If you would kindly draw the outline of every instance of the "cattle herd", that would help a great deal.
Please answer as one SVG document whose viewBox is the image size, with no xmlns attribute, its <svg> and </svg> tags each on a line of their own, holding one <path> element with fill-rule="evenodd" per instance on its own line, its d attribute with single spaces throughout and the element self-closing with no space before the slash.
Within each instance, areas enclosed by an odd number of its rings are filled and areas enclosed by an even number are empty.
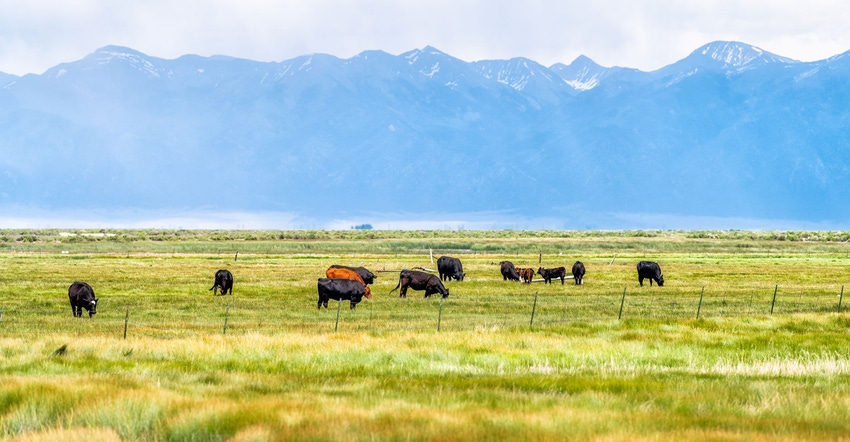
<svg viewBox="0 0 850 442">
<path fill-rule="evenodd" d="M 328 307 L 328 301 L 332 299 L 338 301 L 349 300 L 351 310 L 365 297 L 372 300 L 371 285 L 377 276 L 366 268 L 332 265 L 326 271 L 326 277 L 318 279 L 317 284 L 318 297 L 317 308 Z M 439 276 L 422 271 L 405 269 L 400 271 L 397 286 L 389 292 L 399 291 L 399 296 L 405 299 L 408 288 L 419 291 L 424 291 L 426 299 L 434 294 L 440 294 L 442 298 L 448 298 L 449 291 L 442 282 L 452 280 L 463 281 L 465 275 L 461 261 L 457 258 L 442 255 L 437 261 L 437 271 Z M 76 281 L 67 289 L 73 315 L 77 317 L 82 317 L 82 309 L 87 309 L 90 317 L 96 314 L 96 306 L 98 301 L 91 286 L 84 282 Z M 532 268 L 517 268 L 511 261 L 501 261 L 500 270 L 504 280 L 532 282 L 535 273 Z M 653 281 L 659 286 L 665 285 L 659 264 L 654 262 L 642 261 L 637 264 L 639 285 L 643 286 L 644 279 L 649 279 L 651 287 Z M 229 270 L 223 269 L 215 272 L 214 283 L 210 289 L 214 295 L 232 295 L 233 275 Z M 566 277 L 566 267 L 552 268 L 539 267 L 536 273 L 540 275 L 545 283 L 550 283 L 554 279 L 560 279 L 563 286 Z M 586 266 L 580 261 L 576 261 L 572 267 L 571 272 L 576 285 L 582 285 Z"/>
</svg>

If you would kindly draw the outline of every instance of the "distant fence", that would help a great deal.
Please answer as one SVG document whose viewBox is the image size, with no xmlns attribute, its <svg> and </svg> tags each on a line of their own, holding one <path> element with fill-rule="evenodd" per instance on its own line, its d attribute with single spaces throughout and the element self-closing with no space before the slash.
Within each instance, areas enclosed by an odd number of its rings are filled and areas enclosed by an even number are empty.
<svg viewBox="0 0 850 442">
<path fill-rule="evenodd" d="M 639 319 L 682 319 L 811 313 L 841 313 L 844 309 L 844 287 L 834 292 L 805 293 L 777 286 L 770 290 L 741 294 L 713 293 L 707 289 L 685 296 L 680 292 L 671 293 L 661 289 L 637 290 L 633 293 L 627 288 L 618 293 L 542 294 L 495 295 L 471 298 L 460 296 L 441 299 L 436 295 L 428 299 L 422 299 L 422 292 L 411 291 L 408 298 L 384 297 L 363 301 L 352 311 L 347 301 L 340 304 L 332 301 L 327 309 L 317 310 L 315 302 L 298 296 L 272 307 L 261 297 L 216 297 L 214 303 L 199 302 L 185 305 L 123 303 L 119 300 L 103 299 L 98 306 L 98 314 L 90 319 L 84 310 L 84 318 L 73 318 L 66 301 L 13 308 L 0 307 L 0 336 L 29 336 L 54 333 L 113 334 L 117 337 L 180 337 L 201 335 L 292 332 L 323 333 L 338 331 L 457 331 L 481 329 L 522 328 L 544 329 L 575 322 Z"/>
</svg>

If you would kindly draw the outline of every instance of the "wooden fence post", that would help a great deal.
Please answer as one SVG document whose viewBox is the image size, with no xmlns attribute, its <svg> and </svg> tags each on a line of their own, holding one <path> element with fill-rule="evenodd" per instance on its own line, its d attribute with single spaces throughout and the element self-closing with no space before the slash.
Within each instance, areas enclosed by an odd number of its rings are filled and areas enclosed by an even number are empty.
<svg viewBox="0 0 850 442">
<path fill-rule="evenodd" d="M 225 334 L 226 336 L 227 324 L 228 323 L 229 311 L 230 303 L 228 303 L 226 307 L 225 317 L 223 329 L 223 334 Z"/>
<path fill-rule="evenodd" d="M 531 314 L 530 327 L 531 328 L 533 328 L 533 322 L 535 314 L 539 293 L 536 293 L 535 295 L 532 312 Z"/>
<path fill-rule="evenodd" d="M 444 299 L 441 295 L 440 297 L 440 301 L 438 317 L 437 331 L 439 332 L 441 329 L 441 319 L 443 304 L 443 299 Z"/>
<path fill-rule="evenodd" d="M 618 316 L 618 320 L 620 320 L 621 319 L 624 306 L 624 304 L 626 293 L 627 288 L 624 288 L 623 294 L 622 296 L 621 303 Z"/>
<path fill-rule="evenodd" d="M 843 297 L 844 286 L 842 284 L 839 300 L 837 312 L 840 313 L 841 313 L 841 308 Z M 0 312 L 0 315 L 2 315 L 2 312 Z"/>
<path fill-rule="evenodd" d="M 698 320 L 700 316 L 701 305 L 703 300 L 704 292 L 704 287 L 703 285 L 699 301 L 696 317 Z"/>
<path fill-rule="evenodd" d="M 335 332 L 339 331 L 338 330 L 338 327 L 341 310 L 342 297 L 338 302 L 338 310 L 336 318 L 335 328 Z"/>
<path fill-rule="evenodd" d="M 128 325 L 129 315 L 129 306 L 126 307 L 125 319 L 124 330 L 123 339 L 125 339 L 126 341 Z"/>
<path fill-rule="evenodd" d="M 775 303 L 778 289 L 778 283 L 775 288 L 775 290 L 773 296 L 770 312 L 771 316 L 773 314 L 774 310 Z"/>
</svg>

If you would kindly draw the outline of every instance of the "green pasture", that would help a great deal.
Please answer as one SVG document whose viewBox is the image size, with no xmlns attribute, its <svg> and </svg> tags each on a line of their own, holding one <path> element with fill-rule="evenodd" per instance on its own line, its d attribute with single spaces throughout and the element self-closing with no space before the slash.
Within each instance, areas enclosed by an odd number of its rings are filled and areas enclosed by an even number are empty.
<svg viewBox="0 0 850 442">
<path fill-rule="evenodd" d="M 0 231 L 0 436 L 19 440 L 641 440 L 840 440 L 850 433 L 850 353 L 844 286 L 850 291 L 850 246 L 842 232 L 431 232 L 330 232 L 96 231 L 105 235 L 82 236 L 86 231 L 5 231 Z M 316 281 L 330 264 L 362 265 L 379 274 L 372 300 L 364 300 L 353 310 L 332 300 L 328 309 L 317 309 Z M 411 290 L 404 300 L 391 293 L 401 268 L 436 268 L 430 260 L 444 254 L 462 258 L 467 279 L 446 284 L 452 294 L 444 300 Z M 526 268 L 569 266 L 578 259 L 586 264 L 585 285 L 503 282 L 498 263 L 504 259 Z M 72 318 L 66 290 L 75 279 L 90 282 L 100 300 L 95 317 Z M 665 287 L 638 286 L 635 264 L 644 259 L 658 261 L 665 276 Z M 212 276 L 220 267 L 233 271 L 234 296 L 211 296 Z"/>
</svg>

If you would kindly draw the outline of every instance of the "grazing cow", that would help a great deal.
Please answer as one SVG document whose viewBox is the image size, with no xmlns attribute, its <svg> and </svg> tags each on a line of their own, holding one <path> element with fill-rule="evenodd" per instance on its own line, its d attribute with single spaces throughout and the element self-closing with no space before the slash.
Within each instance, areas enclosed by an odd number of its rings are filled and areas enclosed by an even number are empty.
<svg viewBox="0 0 850 442">
<path fill-rule="evenodd" d="M 223 269 L 217 271 L 215 275 L 214 285 L 208 290 L 214 290 L 214 296 L 218 294 L 216 293 L 220 290 L 222 296 L 227 295 L 229 292 L 232 296 L 233 277 L 230 271 Z"/>
<path fill-rule="evenodd" d="M 584 264 L 580 261 L 576 261 L 572 268 L 572 274 L 574 278 L 576 285 L 582 285 L 583 281 L 583 277 L 585 273 L 585 268 Z"/>
<path fill-rule="evenodd" d="M 500 270 L 503 277 L 503 281 L 505 280 L 520 281 L 520 276 L 517 271 L 513 263 L 509 261 L 501 261 L 500 264 Z"/>
<path fill-rule="evenodd" d="M 441 256 L 437 261 L 437 266 L 441 281 L 444 281 L 454 279 L 459 281 L 463 281 L 465 275 L 460 259 L 446 256 Z"/>
<path fill-rule="evenodd" d="M 534 270 L 531 268 L 517 268 L 517 271 L 524 283 L 530 284 L 532 282 L 534 275 Z"/>
<path fill-rule="evenodd" d="M 378 276 L 361 266 L 359 267 L 351 267 L 339 265 L 333 265 L 329 267 L 331 268 L 346 269 L 355 271 L 359 274 L 365 284 L 374 284 L 374 279 Z"/>
<path fill-rule="evenodd" d="M 75 317 L 82 317 L 82 309 L 85 308 L 89 313 L 89 318 L 98 312 L 96 312 L 96 306 L 98 301 L 91 286 L 84 282 L 75 281 L 68 289 L 68 294 L 72 312 Z"/>
<path fill-rule="evenodd" d="M 405 269 L 400 272 L 399 282 L 395 288 L 389 293 L 392 293 L 401 287 L 400 294 L 400 298 L 406 298 L 406 294 L 408 287 L 417 290 L 425 290 L 424 298 L 428 298 L 435 293 L 440 293 L 443 299 L 449 297 L 449 290 L 445 288 L 440 279 L 435 275 L 419 271 L 409 270 Z"/>
<path fill-rule="evenodd" d="M 327 278 L 336 279 L 347 279 L 357 281 L 364 285 L 365 289 L 365 297 L 368 299 L 372 299 L 372 293 L 370 288 L 366 284 L 363 280 L 359 273 L 356 272 L 356 271 L 345 268 L 330 267 L 326 270 L 326 274 Z"/>
<path fill-rule="evenodd" d="M 539 274 L 544 278 L 545 282 L 551 284 L 551 280 L 554 278 L 560 278 L 563 286 L 566 273 L 565 267 L 561 267 L 546 269 L 540 267 L 537 272 Z"/>
<path fill-rule="evenodd" d="M 365 290 L 366 286 L 358 281 L 348 279 L 328 278 L 319 278 L 317 283 L 318 293 L 318 301 L 317 305 L 320 310 L 323 305 L 327 309 L 329 300 L 332 299 L 340 301 L 346 300 L 350 300 L 350 309 L 354 309 L 357 303 L 359 303 L 365 295 Z"/>
<path fill-rule="evenodd" d="M 653 279 L 657 284 L 660 287 L 664 285 L 664 279 L 661 272 L 660 266 L 655 262 L 642 261 L 637 264 L 638 277 L 641 287 L 645 278 L 650 280 L 650 286 L 652 286 Z"/>
</svg>

